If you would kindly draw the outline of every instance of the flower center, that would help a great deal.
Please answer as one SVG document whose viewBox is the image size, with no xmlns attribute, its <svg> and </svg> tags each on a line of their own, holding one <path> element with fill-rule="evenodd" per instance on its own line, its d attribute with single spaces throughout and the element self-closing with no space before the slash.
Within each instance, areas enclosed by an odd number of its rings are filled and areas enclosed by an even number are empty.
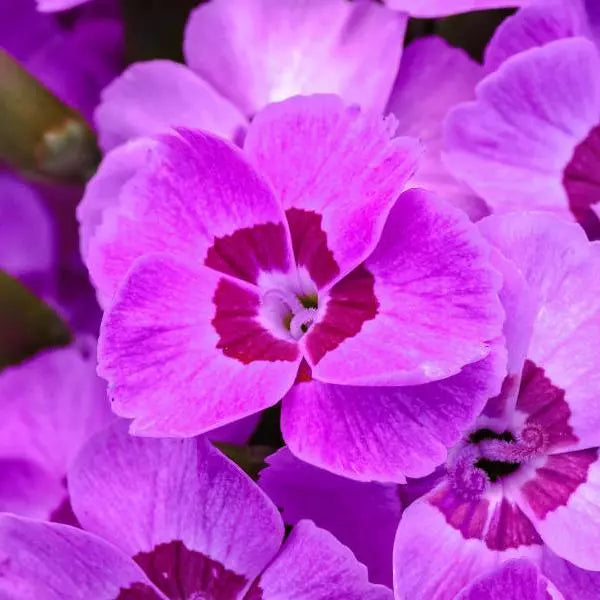
<svg viewBox="0 0 600 600">
<path fill-rule="evenodd" d="M 289 290 L 278 288 L 273 288 L 265 292 L 262 298 L 262 304 L 272 325 L 279 333 L 286 332 L 294 339 L 300 339 L 308 330 L 318 315 L 318 298 L 316 293 L 299 295 Z"/>
<path fill-rule="evenodd" d="M 455 456 L 448 466 L 449 477 L 456 491 L 465 498 L 477 498 L 483 493 L 490 483 L 494 483 L 518 471 L 521 465 L 538 456 L 545 451 L 548 445 L 548 435 L 538 423 L 527 423 L 517 437 L 510 431 L 497 432 L 487 428 L 480 429 L 471 434 L 466 443 Z"/>
</svg>

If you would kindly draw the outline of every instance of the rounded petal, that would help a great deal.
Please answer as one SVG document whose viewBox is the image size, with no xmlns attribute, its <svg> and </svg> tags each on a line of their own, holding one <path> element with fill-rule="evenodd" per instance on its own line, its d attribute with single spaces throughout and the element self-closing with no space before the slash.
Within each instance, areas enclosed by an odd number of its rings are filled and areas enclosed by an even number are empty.
<svg viewBox="0 0 600 600">
<path fill-rule="evenodd" d="M 134 418 L 131 431 L 141 435 L 164 436 L 190 436 L 207 431 L 259 411 L 276 403 L 293 384 L 301 357 L 296 344 L 273 336 L 257 319 L 261 301 L 255 288 L 205 267 L 199 267 L 162 255 L 149 255 L 137 261 L 120 289 L 114 303 L 102 321 L 99 348 L 99 373 L 108 380 L 114 410 L 122 416 Z"/>
<path fill-rule="evenodd" d="M 282 411 L 282 433 L 291 451 L 303 460 L 343 476 L 363 481 L 370 480 L 404 482 L 406 477 L 421 477 L 427 475 L 447 458 L 447 448 L 459 440 L 465 430 L 475 419 L 489 398 L 499 393 L 505 370 L 505 357 L 502 350 L 481 361 L 464 367 L 460 373 L 445 380 L 416 386 L 390 387 L 349 386 L 325 384 L 315 380 L 298 382 L 283 400 Z"/>
<path fill-rule="evenodd" d="M 385 0 L 385 2 L 390 8 L 406 12 L 415 17 L 423 17 L 427 18 L 451 15 L 451 14 L 507 7 L 512 7 L 524 5 L 533 0 Z"/>
<path fill-rule="evenodd" d="M 370 385 L 415 385 L 445 378 L 458 373 L 463 366 L 481 359 L 489 354 L 492 341 L 500 336 L 504 315 L 498 299 L 499 275 L 489 264 L 489 247 L 462 212 L 423 190 L 410 190 L 401 196 L 391 212 L 378 245 L 363 265 L 332 287 L 318 319 L 301 341 L 315 378 L 330 383 Z"/>
<path fill-rule="evenodd" d="M 0 268 L 27 283 L 33 283 L 35 289 L 53 279 L 53 271 L 56 261 L 55 233 L 50 215 L 44 206 L 42 200 L 31 186 L 14 176 L 7 173 L 0 173 L 0 255 Z"/>
<path fill-rule="evenodd" d="M 509 57 L 530 48 L 541 46 L 554 40 L 589 34 L 589 28 L 583 7 L 579 0 L 541 0 L 524 7 L 506 19 L 499 25 L 487 46 L 485 52 L 485 68 L 489 71 L 495 70 Z"/>
<path fill-rule="evenodd" d="M 107 151 L 133 138 L 160 133 L 179 126 L 206 130 L 231 140 L 246 127 L 246 119 L 229 101 L 222 97 L 200 77 L 183 65 L 168 60 L 155 60 L 133 64 L 103 90 L 100 103 L 95 112 L 95 118 L 102 150 Z"/>
<path fill-rule="evenodd" d="M 600 571 L 600 550 L 597 543 L 600 532 L 600 467 L 599 448 L 549 456 L 544 463 L 536 469 L 534 477 L 522 486 L 519 504 L 530 519 L 544 541 L 553 552 L 582 569 Z"/>
<path fill-rule="evenodd" d="M 206 133 L 181 129 L 177 135 L 165 135 L 146 155 L 146 162 L 122 188 L 118 202 L 104 210 L 101 223 L 90 240 L 87 258 L 88 268 L 103 304 L 108 303 L 122 279 L 137 257 L 153 252 L 162 252 L 182 257 L 199 265 L 204 264 L 254 283 L 260 269 L 287 272 L 292 263 L 283 213 L 270 188 L 248 163 L 240 151 L 225 141 Z M 115 158 L 101 165 L 96 181 L 101 177 L 105 180 L 113 176 Z M 135 150 L 127 168 L 138 166 L 139 155 Z M 111 172 L 101 176 L 104 169 Z M 95 205 L 97 198 L 89 201 Z"/>
<path fill-rule="evenodd" d="M 412 187 L 421 187 L 435 192 L 466 212 L 474 221 L 488 213 L 484 202 L 480 199 L 465 185 L 453 177 L 441 161 L 443 122 L 448 111 L 457 104 L 474 98 L 476 85 L 483 74 L 483 69 L 462 50 L 452 46 L 438 36 L 429 36 L 412 41 L 404 52 L 400 68 L 387 108 L 398 119 L 398 133 L 419 138 L 424 146 L 424 153 L 419 162 L 417 171 L 408 184 Z M 431 93 L 431 89 L 435 89 L 436 93 Z"/>
<path fill-rule="evenodd" d="M 39 465 L 59 481 L 63 478 L 69 465 L 85 441 L 93 434 L 112 420 L 106 397 L 105 385 L 95 374 L 95 348 L 93 343 L 87 342 L 79 348 L 75 346 L 41 352 L 25 363 L 7 368 L 0 373 L 0 393 L 3 403 L 0 425 L 0 456 L 28 460 Z"/>
<path fill-rule="evenodd" d="M 259 575 L 276 553 L 283 539 L 283 524 L 276 508 L 250 478 L 202 437 L 186 440 L 156 440 L 128 435 L 123 423 L 119 423 L 94 437 L 82 452 L 70 472 L 68 480 L 74 510 L 84 527 L 110 541 L 136 560 L 156 585 L 171 598 L 181 576 L 182 593 L 187 597 L 208 593 L 212 597 L 234 597 Z"/>
<path fill-rule="evenodd" d="M 563 596 L 558 592 L 546 577 L 542 575 L 534 564 L 525 560 L 516 559 L 505 563 L 489 574 L 484 575 L 457 596 L 456 600 L 505 600 L 509 599 L 514 600 L 563 600 Z"/>
<path fill-rule="evenodd" d="M 321 288 L 342 276 L 360 263 L 374 248 L 380 236 L 388 213 L 415 169 L 420 149 L 416 140 L 409 138 L 393 138 L 395 127 L 393 119 L 383 120 L 377 112 L 362 112 L 357 106 L 347 106 L 337 96 L 318 95 L 309 97 L 295 97 L 283 102 L 270 105 L 255 117 L 248 131 L 244 147 L 250 159 L 271 184 L 286 213 L 297 264 L 307 269 L 317 287 Z"/>
<path fill-rule="evenodd" d="M 543 553 L 541 565 L 541 570 L 552 582 L 563 595 L 565 600 L 597 600 L 598 592 L 600 588 L 600 572 L 581 569 L 556 555 L 547 548 L 545 548 Z"/>
<path fill-rule="evenodd" d="M 590 448 L 600 444 L 600 399 L 597 393 L 600 383 L 599 357 L 600 353 L 600 309 L 598 302 L 600 291 L 600 253 L 596 244 L 590 244 L 579 226 L 567 223 L 549 214 L 518 214 L 489 217 L 481 222 L 481 231 L 521 272 L 536 298 L 538 307 L 527 355 L 530 362 L 526 376 L 526 388 L 521 395 L 517 408 L 554 431 L 553 440 L 561 451 Z M 548 404 L 552 400 L 552 410 L 548 412 Z"/>
<path fill-rule="evenodd" d="M 154 587 L 136 564 L 112 545 L 93 535 L 70 526 L 32 521 L 5 514 L 0 517 L 0 559 L 2 563 L 2 576 L 0 580 L 0 597 L 10 599 L 62 600 L 66 598 L 81 599 L 85 598 L 108 599 L 141 598 L 145 600 L 167 600 L 165 596 Z"/>
<path fill-rule="evenodd" d="M 443 485 L 434 490 L 426 497 L 413 503 L 405 510 L 397 532 L 394 550 L 394 569 L 396 600 L 453 600 L 461 590 L 504 561 L 514 558 L 531 558 L 537 564 L 542 551 L 541 541 L 527 519 L 519 509 L 500 497 L 492 502 L 486 499 L 472 500 L 459 500 L 447 486 Z"/>
<path fill-rule="evenodd" d="M 280 509 L 286 524 L 294 525 L 302 519 L 311 519 L 318 526 L 330 532 L 353 552 L 359 561 L 368 567 L 370 581 L 387 585 L 392 583 L 391 557 L 394 537 L 402 509 L 397 485 L 353 481 L 314 467 L 294 457 L 286 447 L 267 458 L 268 466 L 260 472 L 259 484 Z"/>
<path fill-rule="evenodd" d="M 552 42 L 540 48 L 533 48 L 510 58 L 495 72 L 483 79 L 477 88 L 477 101 L 461 104 L 450 112 L 446 122 L 445 138 L 446 146 L 445 162 L 454 175 L 462 179 L 490 205 L 495 212 L 520 211 L 527 209 L 541 209 L 551 211 L 567 219 L 573 219 L 569 210 L 569 199 L 563 183 L 563 171 L 571 159 L 575 148 L 600 121 L 600 57 L 593 43 L 583 38 L 572 38 Z"/>
<path fill-rule="evenodd" d="M 249 593 L 250 598 L 264 600 L 286 600 L 290 598 L 301 598 L 305 600 L 336 600 L 340 598 L 347 600 L 393 600 L 392 591 L 385 586 L 368 583 L 366 567 L 358 562 L 350 550 L 339 542 L 331 533 L 317 527 L 310 521 L 302 520 L 294 527 L 279 554 L 255 583 Z"/>
<path fill-rule="evenodd" d="M 249 116 L 270 102 L 279 101 L 294 95 L 328 92 L 338 94 L 346 100 L 381 110 L 385 104 L 398 68 L 407 17 L 363 0 L 350 4 L 342 0 L 216 0 L 195 9 L 190 16 L 185 33 L 184 51 L 188 65 Z"/>
</svg>

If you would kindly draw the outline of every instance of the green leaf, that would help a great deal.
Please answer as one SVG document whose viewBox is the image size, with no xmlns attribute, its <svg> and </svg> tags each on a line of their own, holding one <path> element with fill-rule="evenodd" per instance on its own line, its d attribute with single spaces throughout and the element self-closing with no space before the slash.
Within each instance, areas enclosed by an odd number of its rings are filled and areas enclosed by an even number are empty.
<svg viewBox="0 0 600 600">
<path fill-rule="evenodd" d="M 66 183 L 79 183 L 87 181 L 99 163 L 100 155 L 95 136 L 81 115 L 62 102 L 23 68 L 20 64 L 4 51 L 0 49 L 0 157 L 22 173 L 31 177 Z"/>
<path fill-rule="evenodd" d="M 0 369 L 12 364 L 16 364 L 25 360 L 43 349 L 68 345 L 72 339 L 68 326 L 64 322 L 51 308 L 34 295 L 17 280 L 0 269 Z"/>
</svg>

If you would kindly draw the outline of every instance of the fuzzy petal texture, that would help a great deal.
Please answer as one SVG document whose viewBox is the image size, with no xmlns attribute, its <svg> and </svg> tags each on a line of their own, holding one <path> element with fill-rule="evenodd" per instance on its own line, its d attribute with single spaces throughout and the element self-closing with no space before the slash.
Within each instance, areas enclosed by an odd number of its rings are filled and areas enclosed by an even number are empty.
<svg viewBox="0 0 600 600">
<path fill-rule="evenodd" d="M 135 419 L 131 426 L 132 433 L 156 436 L 190 436 L 207 431 L 259 411 L 276 403 L 293 384 L 301 357 L 297 344 L 274 337 L 257 321 L 260 299 L 255 288 L 205 267 L 198 267 L 164 255 L 149 255 L 137 261 L 121 288 L 113 305 L 103 318 L 99 346 L 99 373 L 108 380 L 114 410 L 117 414 Z"/>
<path fill-rule="evenodd" d="M 393 595 L 391 590 L 383 586 L 369 583 L 366 568 L 358 562 L 350 550 L 339 542 L 333 535 L 324 529 L 317 528 L 312 521 L 303 520 L 296 525 L 287 539 L 280 553 L 256 582 L 249 594 L 249 598 L 259 600 L 393 600 Z"/>
<path fill-rule="evenodd" d="M 246 118 L 227 100 L 221 96 L 200 77 L 183 65 L 168 60 L 155 60 L 147 62 L 136 63 L 127 69 L 107 87 L 103 90 L 101 102 L 95 112 L 95 120 L 99 133 L 100 144 L 103 150 L 107 151 L 132 138 L 160 133 L 179 126 L 206 130 L 228 139 L 232 139 L 247 126 Z"/>
<path fill-rule="evenodd" d="M 523 213 L 514 215 L 492 216 L 481 222 L 481 231 L 519 270 L 537 297 L 538 310 L 527 355 L 543 372 L 549 383 L 557 390 L 567 417 L 559 451 L 584 449 L 600 445 L 600 400 L 596 392 L 600 384 L 598 357 L 600 350 L 600 308 L 597 303 L 600 292 L 600 253 L 598 244 L 590 244 L 579 226 L 567 223 L 548 214 Z"/>
<path fill-rule="evenodd" d="M 500 24 L 486 48 L 484 62 L 486 70 L 491 71 L 496 70 L 508 57 L 533 47 L 542 46 L 547 43 L 559 39 L 582 35 L 589 35 L 589 25 L 580 0 L 538 0 L 529 6 L 525 6 Z"/>
<path fill-rule="evenodd" d="M 72 346 L 67 348 L 43 351 L 27 362 L 4 369 L 0 375 L 0 397 L 3 403 L 0 424 L 0 456 L 24 459 L 36 463 L 60 481 L 82 445 L 94 433 L 110 422 L 112 418 L 106 397 L 105 384 L 95 375 L 95 345 L 91 342 L 82 342 L 81 347 Z"/>
<path fill-rule="evenodd" d="M 454 175 L 462 179 L 490 205 L 494 212 L 522 211 L 528 209 L 541 209 L 551 211 L 564 218 L 572 220 L 566 188 L 563 184 L 563 175 L 576 147 L 600 121 L 600 57 L 593 43 L 582 37 L 554 41 L 540 48 L 533 48 L 509 58 L 498 70 L 482 80 L 477 89 L 477 100 L 457 106 L 448 116 L 445 133 L 446 149 L 445 162 Z"/>
<path fill-rule="evenodd" d="M 225 97 L 250 116 L 270 102 L 279 101 L 298 94 L 335 93 L 347 101 L 382 110 L 390 91 L 400 60 L 402 44 L 407 18 L 403 15 L 363 0 L 350 4 L 342 0 L 217 0 L 197 8 L 190 16 L 185 33 L 184 50 L 187 64 Z"/>
<path fill-rule="evenodd" d="M 499 8 L 520 6 L 528 4 L 532 0 L 385 0 L 385 2 L 390 8 L 405 12 L 415 17 L 424 17 L 428 18 L 451 15 L 451 14 Z"/>
<path fill-rule="evenodd" d="M 563 600 L 563 596 L 554 589 L 552 585 L 531 562 L 524 560 L 513 560 L 505 563 L 488 575 L 483 576 L 476 582 L 471 585 L 458 596 L 456 600 L 518 600 Z"/>
<path fill-rule="evenodd" d="M 307 97 L 295 97 L 283 102 L 270 105 L 256 116 L 248 131 L 244 148 L 260 173 L 267 177 L 288 216 L 297 264 L 305 267 L 319 288 L 337 279 L 358 265 L 374 248 L 380 236 L 388 213 L 415 169 L 420 149 L 417 141 L 411 138 L 393 138 L 395 127 L 393 120 L 383 120 L 378 112 L 362 112 L 357 106 L 348 106 L 338 97 L 327 94 Z M 314 229 L 305 227 L 308 217 L 315 217 L 320 235 L 315 235 Z M 323 249 L 313 247 L 324 234 Z M 299 214 L 305 218 L 296 223 L 292 217 Z M 322 263 L 332 264 L 327 270 Z"/>
<path fill-rule="evenodd" d="M 370 581 L 391 586 L 392 572 L 391 557 L 395 532 L 399 521 L 402 508 L 397 485 L 353 481 L 314 467 L 294 457 L 286 447 L 267 458 L 268 466 L 260 472 L 259 484 L 280 509 L 286 524 L 295 525 L 299 520 L 307 518 L 330 532 L 353 552 L 359 561 L 368 567 Z"/>
<path fill-rule="evenodd" d="M 114 546 L 91 534 L 69 526 L 32 521 L 4 514 L 0 518 L 0 559 L 2 563 L 2 575 L 0 579 L 0 597 L 4 600 L 18 600 L 28 598 L 39 600 L 91 599 L 106 600 L 133 598 L 143 598 L 147 600 L 167 600 L 164 596 L 155 588 L 136 564 Z"/>
<path fill-rule="evenodd" d="M 513 558 L 529 558 L 538 563 L 542 548 L 539 538 L 537 543 L 532 540 L 527 544 L 501 551 L 489 548 L 482 538 L 489 534 L 484 531 L 493 524 L 489 519 L 493 509 L 479 501 L 475 502 L 476 509 L 471 508 L 470 503 L 458 504 L 453 515 L 446 517 L 439 508 L 430 502 L 443 488 L 438 488 L 427 496 L 415 502 L 405 510 L 396 535 L 394 551 L 394 587 L 397 600 L 453 600 L 462 589 L 506 560 Z M 500 536 L 510 536 L 524 531 L 518 523 L 511 524 L 503 520 L 504 528 L 498 532 Z"/>
<path fill-rule="evenodd" d="M 239 591 L 261 572 L 276 553 L 283 539 L 283 525 L 277 509 L 247 475 L 202 437 L 188 440 L 155 440 L 130 436 L 121 423 L 97 435 L 82 452 L 69 474 L 69 486 L 74 510 L 85 528 L 112 542 L 144 567 L 149 576 L 165 593 L 179 571 L 191 586 L 184 591 L 194 593 L 226 591 L 229 584 Z M 205 588 L 193 588 L 194 575 L 185 571 L 203 568 L 209 569 Z M 164 577 L 159 566 L 161 559 L 168 574 Z M 176 544 L 179 550 L 171 554 L 167 548 Z"/>
<path fill-rule="evenodd" d="M 473 221 L 488 213 L 485 204 L 463 183 L 454 178 L 443 165 L 441 158 L 443 146 L 443 122 L 447 112 L 457 104 L 474 98 L 476 85 L 483 74 L 483 69 L 462 50 L 451 46 L 440 37 L 430 36 L 415 40 L 405 49 L 400 68 L 387 108 L 398 119 L 398 133 L 419 138 L 424 146 L 424 153 L 419 162 L 417 171 L 408 184 L 412 187 L 421 187 L 435 192 L 466 212 Z"/>
<path fill-rule="evenodd" d="M 501 349 L 486 359 L 463 368 L 459 374 L 441 381 L 417 386 L 389 387 L 346 386 L 321 383 L 315 380 L 297 383 L 283 400 L 282 413 L 282 433 L 291 451 L 300 459 L 343 476 L 363 481 L 370 480 L 404 482 L 406 477 L 421 477 L 427 475 L 447 458 L 447 448 L 459 440 L 465 429 L 477 416 L 489 398 L 499 393 L 505 367 L 505 357 Z"/>
<path fill-rule="evenodd" d="M 401 196 L 391 212 L 378 245 L 361 267 L 332 287 L 318 319 L 301 341 L 316 380 L 332 383 L 370 385 L 414 385 L 442 379 L 455 374 L 465 365 L 480 360 L 489 354 L 492 341 L 500 335 L 504 316 L 497 294 L 501 279 L 489 264 L 489 247 L 462 212 L 423 190 L 409 190 Z M 351 330 L 354 321 L 360 314 L 365 314 L 362 322 Z"/>
<path fill-rule="evenodd" d="M 153 252 L 162 252 L 182 257 L 199 265 L 209 261 L 211 248 L 220 269 L 254 282 L 260 268 L 273 267 L 266 263 L 273 254 L 277 257 L 279 270 L 288 270 L 291 265 L 283 213 L 270 188 L 248 163 L 238 149 L 211 134 L 181 129 L 178 135 L 163 135 L 147 157 L 147 164 L 138 170 L 121 191 L 118 203 L 104 211 L 102 221 L 90 243 L 87 264 L 102 303 L 106 304 L 112 297 L 118 285 L 137 257 Z M 241 267 L 230 257 L 231 253 L 244 254 Z M 271 237 L 259 233 L 265 229 L 273 232 Z M 239 231 L 243 235 L 238 243 L 234 234 Z M 112 161 L 99 169 L 112 169 Z M 134 163 L 140 156 L 136 154 L 132 159 Z M 226 255 L 221 257 L 224 245 Z"/>
</svg>

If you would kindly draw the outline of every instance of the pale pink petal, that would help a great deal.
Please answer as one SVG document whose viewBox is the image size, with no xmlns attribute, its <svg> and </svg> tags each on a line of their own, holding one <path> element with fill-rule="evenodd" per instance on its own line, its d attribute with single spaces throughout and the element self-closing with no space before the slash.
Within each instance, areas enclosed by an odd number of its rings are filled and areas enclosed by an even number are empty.
<svg viewBox="0 0 600 600">
<path fill-rule="evenodd" d="M 528 4 L 532 0 L 385 0 L 385 2 L 390 8 L 406 12 L 415 17 L 434 17 L 445 16 L 457 13 L 491 9 L 498 8 L 519 6 Z"/>
</svg>

